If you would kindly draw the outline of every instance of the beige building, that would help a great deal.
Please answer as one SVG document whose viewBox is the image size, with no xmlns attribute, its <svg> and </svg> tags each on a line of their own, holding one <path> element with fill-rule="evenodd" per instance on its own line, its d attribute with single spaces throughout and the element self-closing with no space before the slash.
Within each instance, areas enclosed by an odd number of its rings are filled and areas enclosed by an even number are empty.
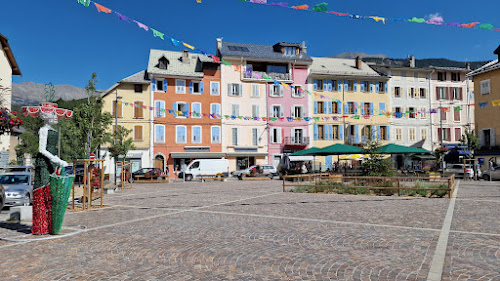
<svg viewBox="0 0 500 281">
<path fill-rule="evenodd" d="M 121 80 L 105 92 L 103 96 L 103 111 L 112 113 L 113 119 L 113 124 L 110 131 L 117 125 L 122 126 L 132 131 L 129 137 L 133 139 L 136 149 L 128 152 L 126 156 L 127 161 L 132 162 L 132 171 L 153 166 L 152 133 L 153 111 L 149 109 L 152 106 L 153 94 L 150 87 L 151 82 L 145 70 L 139 72 Z M 114 160 L 110 157 L 109 144 L 102 147 L 101 152 L 105 159 L 105 173 L 114 175 Z"/>
<path fill-rule="evenodd" d="M 12 87 L 12 75 L 22 75 L 13 54 L 12 50 L 8 42 L 8 38 L 1 34 L 0 35 L 0 46 L 2 51 L 0 53 L 0 107 L 5 108 L 11 109 Z M 0 151 L 14 151 L 14 145 L 11 150 L 10 135 L 5 134 L 0 136 Z M 15 160 L 15 153 L 11 154 L 11 160 Z"/>
</svg>

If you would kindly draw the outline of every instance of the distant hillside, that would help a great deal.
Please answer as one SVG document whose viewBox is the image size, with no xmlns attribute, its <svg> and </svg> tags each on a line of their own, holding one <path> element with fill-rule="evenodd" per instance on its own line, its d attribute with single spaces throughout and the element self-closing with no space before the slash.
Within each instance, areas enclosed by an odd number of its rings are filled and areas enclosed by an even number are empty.
<svg viewBox="0 0 500 281">
<path fill-rule="evenodd" d="M 426 59 L 416 59 L 415 62 L 416 67 L 420 68 L 437 67 L 447 67 L 466 68 L 466 62 L 462 61 L 457 61 L 441 58 L 428 58 Z M 363 61 L 367 63 L 396 67 L 409 67 L 409 59 L 382 58 L 378 57 L 364 57 Z M 487 63 L 489 61 L 470 61 L 470 66 L 471 70 L 477 69 Z"/>
<path fill-rule="evenodd" d="M 345 52 L 347 53 L 343 53 L 336 55 L 335 55 L 331 57 L 338 58 L 347 58 L 347 59 L 359 57 L 364 58 L 370 57 L 371 58 L 387 58 L 387 56 L 383 54 L 370 55 L 370 54 L 355 52 Z"/>
<path fill-rule="evenodd" d="M 24 82 L 19 84 L 13 82 L 12 89 L 12 105 L 33 105 L 45 100 L 45 85 L 40 83 L 28 82 Z M 85 89 L 77 87 L 70 85 L 54 85 L 55 95 L 55 100 L 61 99 L 64 100 L 73 100 L 80 99 L 88 97 L 87 96 Z"/>
</svg>

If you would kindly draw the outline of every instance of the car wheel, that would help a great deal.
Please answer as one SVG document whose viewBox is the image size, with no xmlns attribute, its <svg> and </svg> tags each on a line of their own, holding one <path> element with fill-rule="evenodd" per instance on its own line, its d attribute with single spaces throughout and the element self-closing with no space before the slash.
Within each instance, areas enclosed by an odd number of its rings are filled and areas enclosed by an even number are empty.
<svg viewBox="0 0 500 281">
<path fill-rule="evenodd" d="M 30 203 L 31 199 L 29 193 L 25 195 L 23 203 L 23 206 L 30 206 L 31 202 Z"/>
<path fill-rule="evenodd" d="M 489 175 L 483 175 L 483 179 L 486 181 L 489 181 L 490 179 Z"/>
<path fill-rule="evenodd" d="M 193 177 L 192 175 L 186 175 L 185 178 L 186 181 L 192 181 Z"/>
<path fill-rule="evenodd" d="M 272 180 L 274 177 L 274 175 L 272 174 L 269 175 L 270 180 Z"/>
<path fill-rule="evenodd" d="M 242 180 L 242 177 L 244 176 L 240 175 L 238 177 L 239 180 Z"/>
</svg>

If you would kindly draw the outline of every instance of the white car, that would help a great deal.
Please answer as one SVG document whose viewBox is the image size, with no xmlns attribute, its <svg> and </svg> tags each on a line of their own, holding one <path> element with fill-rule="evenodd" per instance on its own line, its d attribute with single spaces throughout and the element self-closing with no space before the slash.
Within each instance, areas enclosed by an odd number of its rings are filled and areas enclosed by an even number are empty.
<svg viewBox="0 0 500 281">
<path fill-rule="evenodd" d="M 445 170 L 446 173 L 452 173 L 456 175 L 458 177 L 463 178 L 464 176 L 464 164 L 449 164 Z M 473 165 L 469 164 L 465 164 L 465 172 L 468 178 L 473 178 L 474 176 L 474 172 Z M 478 178 L 482 177 L 482 173 L 479 169 L 478 174 Z"/>
<path fill-rule="evenodd" d="M 273 177 L 278 175 L 276 167 L 275 167 L 272 165 L 259 165 L 263 170 L 264 173 L 269 173 L 272 180 Z M 232 173 L 232 175 L 239 178 L 240 179 L 242 178 L 242 174 L 249 174 L 251 169 L 252 169 L 258 165 L 255 165 L 243 170 L 239 170 Z"/>
</svg>

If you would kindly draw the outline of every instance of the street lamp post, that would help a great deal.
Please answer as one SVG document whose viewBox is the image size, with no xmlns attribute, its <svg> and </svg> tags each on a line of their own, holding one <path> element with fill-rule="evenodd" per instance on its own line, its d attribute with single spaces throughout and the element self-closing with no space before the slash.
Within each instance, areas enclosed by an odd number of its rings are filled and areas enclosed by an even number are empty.
<svg viewBox="0 0 500 281">
<path fill-rule="evenodd" d="M 115 89 L 115 106 L 114 110 L 115 120 L 115 127 L 113 133 L 116 133 L 116 131 L 118 128 L 118 100 L 122 98 L 118 96 L 117 89 Z M 117 163 L 118 157 L 114 160 L 115 164 L 115 186 L 117 183 Z M 113 145 L 116 145 L 116 138 L 113 138 Z"/>
</svg>

